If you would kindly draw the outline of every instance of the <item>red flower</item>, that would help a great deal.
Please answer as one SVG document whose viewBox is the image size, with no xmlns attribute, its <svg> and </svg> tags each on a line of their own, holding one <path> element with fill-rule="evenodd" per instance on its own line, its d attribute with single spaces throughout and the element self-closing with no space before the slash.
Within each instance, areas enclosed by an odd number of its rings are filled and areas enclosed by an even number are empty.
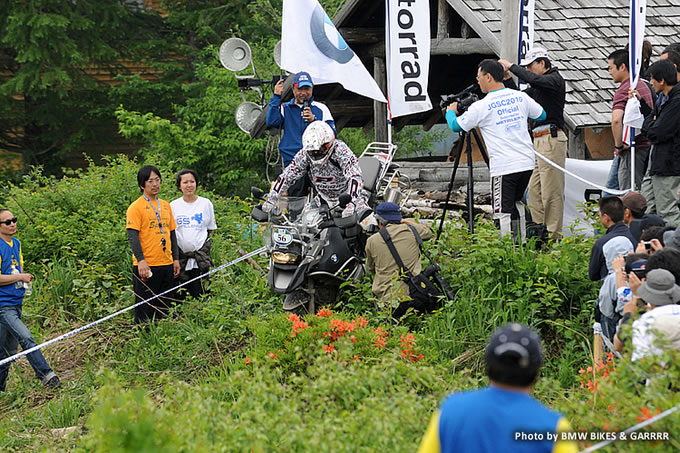
<svg viewBox="0 0 680 453">
<path fill-rule="evenodd" d="M 246 358 L 245 360 L 245 364 L 246 366 L 250 364 L 251 360 L 251 358 Z"/>
<path fill-rule="evenodd" d="M 367 327 L 368 323 L 364 318 L 360 316 L 357 320 L 358 323 L 360 327 Z"/>
<path fill-rule="evenodd" d="M 327 353 L 332 353 L 336 351 L 336 350 L 335 346 L 331 343 L 326 346 L 323 347 L 323 350 Z"/>
<path fill-rule="evenodd" d="M 273 360 L 277 360 L 278 359 L 278 355 L 273 352 L 271 352 L 267 355 Z"/>
<path fill-rule="evenodd" d="M 326 308 L 322 308 L 316 315 L 317 318 L 320 318 L 329 317 L 333 315 L 333 312 L 330 310 Z"/>
<path fill-rule="evenodd" d="M 292 322 L 298 322 L 300 321 L 300 317 L 298 315 L 291 313 L 288 316 L 288 320 Z"/>
<path fill-rule="evenodd" d="M 295 321 L 293 321 L 292 331 L 293 330 L 291 337 L 294 337 L 308 326 L 308 323 L 300 320 L 299 319 Z"/>
<path fill-rule="evenodd" d="M 641 412 L 642 416 L 636 418 L 637 421 L 640 422 L 647 420 L 659 413 L 661 413 L 661 409 L 657 409 L 655 414 L 652 413 L 646 405 L 645 407 L 641 408 Z"/>
</svg>

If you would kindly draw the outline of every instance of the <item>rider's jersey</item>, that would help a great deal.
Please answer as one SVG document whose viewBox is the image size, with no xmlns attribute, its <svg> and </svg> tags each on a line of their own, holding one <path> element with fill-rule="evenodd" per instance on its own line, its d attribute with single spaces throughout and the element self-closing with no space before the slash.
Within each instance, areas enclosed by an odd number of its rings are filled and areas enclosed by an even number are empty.
<svg viewBox="0 0 680 453">
<path fill-rule="evenodd" d="M 334 149 L 329 159 L 323 164 L 318 166 L 312 164 L 307 152 L 303 150 L 297 153 L 292 161 L 278 178 L 275 183 L 267 198 L 267 202 L 275 204 L 290 185 L 307 174 L 317 192 L 330 206 L 337 205 L 339 196 L 347 192 L 351 197 L 353 206 L 349 205 L 346 211 L 355 209 L 359 213 L 369 208 L 366 199 L 362 193 L 363 179 L 357 157 L 342 140 L 335 140 Z"/>
</svg>

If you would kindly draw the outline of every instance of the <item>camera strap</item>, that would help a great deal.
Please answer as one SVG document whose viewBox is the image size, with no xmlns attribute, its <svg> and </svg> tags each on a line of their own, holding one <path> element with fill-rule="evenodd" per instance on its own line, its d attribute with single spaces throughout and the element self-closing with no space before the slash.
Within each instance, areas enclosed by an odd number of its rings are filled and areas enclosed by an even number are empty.
<svg viewBox="0 0 680 453">
<path fill-rule="evenodd" d="M 426 250 L 423 245 L 423 241 L 421 237 L 413 225 L 409 225 L 407 224 L 410 229 L 414 235 L 419 246 L 420 251 L 421 251 L 430 262 L 432 264 L 436 264 L 429 253 Z"/>
<path fill-rule="evenodd" d="M 400 269 L 400 274 L 404 275 L 408 278 L 413 278 L 413 275 L 410 271 L 404 264 L 402 260 L 393 243 L 391 236 L 390 236 L 386 226 L 378 230 L 381 236 L 385 242 L 389 250 Z"/>
</svg>

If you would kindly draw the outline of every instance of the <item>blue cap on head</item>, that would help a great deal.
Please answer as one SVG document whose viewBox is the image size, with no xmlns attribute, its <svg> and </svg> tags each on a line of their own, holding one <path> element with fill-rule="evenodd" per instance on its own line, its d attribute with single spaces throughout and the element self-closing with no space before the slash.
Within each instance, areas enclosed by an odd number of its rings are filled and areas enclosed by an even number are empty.
<svg viewBox="0 0 680 453">
<path fill-rule="evenodd" d="M 398 205 L 392 202 L 383 202 L 377 206 L 376 210 L 376 214 L 388 221 L 401 221 L 402 219 L 400 209 Z"/>
<path fill-rule="evenodd" d="M 293 81 L 293 85 L 299 88 L 306 86 L 313 87 L 313 84 L 311 76 L 306 72 L 299 72 L 295 74 Z"/>
</svg>

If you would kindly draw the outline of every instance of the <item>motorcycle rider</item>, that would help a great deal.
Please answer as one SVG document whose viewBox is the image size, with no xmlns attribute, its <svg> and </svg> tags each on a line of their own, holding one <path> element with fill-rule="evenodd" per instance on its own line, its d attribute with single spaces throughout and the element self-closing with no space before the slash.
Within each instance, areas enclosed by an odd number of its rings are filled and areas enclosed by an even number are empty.
<svg viewBox="0 0 680 453">
<path fill-rule="evenodd" d="M 281 196 L 291 185 L 304 176 L 308 175 L 316 192 L 329 206 L 337 206 L 340 195 L 347 193 L 351 196 L 351 202 L 343 212 L 343 217 L 356 212 L 360 219 L 364 217 L 363 213 L 371 211 L 362 190 L 363 186 L 363 176 L 356 156 L 344 142 L 335 138 L 335 134 L 332 128 L 326 123 L 322 121 L 315 121 L 307 127 L 302 137 L 302 150 L 296 154 L 292 161 L 274 183 L 262 207 L 263 211 L 270 212 L 279 200 Z"/>
</svg>

